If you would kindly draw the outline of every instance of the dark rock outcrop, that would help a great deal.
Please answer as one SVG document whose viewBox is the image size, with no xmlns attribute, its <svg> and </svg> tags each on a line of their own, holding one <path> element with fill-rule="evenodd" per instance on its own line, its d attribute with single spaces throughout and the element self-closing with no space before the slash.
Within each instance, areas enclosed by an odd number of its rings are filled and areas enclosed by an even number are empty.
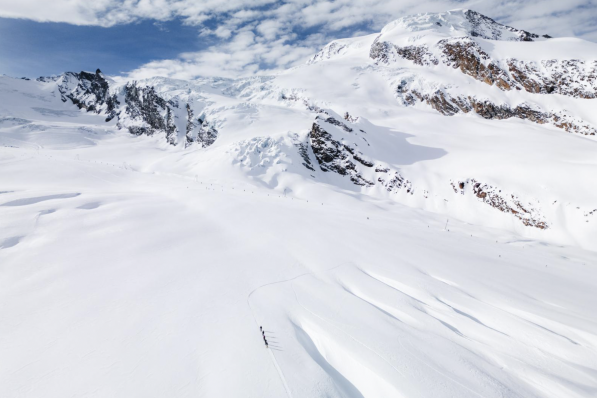
<svg viewBox="0 0 597 398">
<path fill-rule="evenodd" d="M 366 187 L 381 185 L 389 192 L 397 192 L 403 189 L 408 193 L 413 194 L 412 183 L 396 171 L 381 165 L 375 166 L 375 163 L 359 150 L 356 144 L 350 142 L 350 138 L 360 134 L 327 112 L 317 116 L 309 134 L 309 143 L 321 170 L 325 172 L 333 172 L 343 176 L 348 176 L 353 184 Z M 351 123 L 356 122 L 359 118 L 354 118 L 346 112 L 345 120 Z M 298 149 L 304 159 L 308 159 L 308 148 Z M 306 161 L 303 165 L 311 170 L 311 163 Z M 360 133 L 365 133 L 362 129 L 358 129 Z M 364 177 L 365 174 L 372 177 Z"/>
<path fill-rule="evenodd" d="M 198 119 L 199 123 L 201 124 L 199 130 L 196 141 L 204 148 L 211 146 L 214 143 L 218 136 L 218 132 L 216 128 L 205 120 Z"/>
<path fill-rule="evenodd" d="M 178 130 L 174 121 L 174 116 L 170 106 L 167 106 L 166 121 L 166 139 L 168 143 L 172 145 L 176 145 L 177 137 Z"/>
<path fill-rule="evenodd" d="M 525 104 L 519 105 L 514 107 L 504 104 L 498 105 L 488 100 L 484 100 L 469 96 L 453 96 L 444 90 L 438 90 L 430 94 L 422 94 L 415 90 L 410 90 L 402 84 L 397 89 L 398 94 L 402 96 L 405 105 L 412 105 L 418 101 L 424 101 L 434 109 L 446 116 L 452 116 L 461 112 L 466 113 L 473 112 L 481 116 L 486 119 L 494 119 L 499 120 L 513 118 L 517 118 L 534 122 L 540 124 L 550 124 L 571 133 L 576 133 L 584 135 L 597 135 L 597 129 L 577 118 L 566 115 L 561 112 L 554 113 L 532 108 Z"/>
<path fill-rule="evenodd" d="M 95 73 L 85 72 L 75 73 L 71 72 L 55 77 L 40 77 L 38 81 L 48 83 L 53 82 L 57 83 L 57 89 L 63 102 L 70 101 L 80 109 L 84 109 L 88 111 L 106 115 L 106 123 L 116 118 L 118 128 L 126 128 L 133 135 L 152 135 L 156 132 L 163 132 L 171 146 L 176 144 L 178 130 L 175 121 L 176 117 L 172 109 L 178 107 L 175 102 L 165 100 L 157 94 L 153 87 L 141 87 L 135 82 L 129 83 L 123 88 L 124 104 L 119 101 L 118 93 L 110 93 L 110 85 L 99 69 Z"/>
<path fill-rule="evenodd" d="M 187 119 L 185 139 L 185 148 L 186 148 L 193 144 L 194 141 L 193 134 L 194 129 L 197 127 L 194 121 L 194 113 L 189 104 L 186 105 L 187 115 Z"/>
<path fill-rule="evenodd" d="M 509 40 L 524 41 L 532 41 L 541 37 L 537 34 L 531 33 L 527 31 L 518 29 L 505 25 L 499 23 L 492 19 L 473 10 L 465 10 L 464 15 L 471 27 L 468 33 L 470 36 L 493 40 L 503 40 L 504 32 L 509 32 L 514 33 L 514 37 Z M 542 38 L 551 38 L 547 35 L 543 35 Z"/>
<path fill-rule="evenodd" d="M 531 93 L 546 94 L 559 94 L 579 98 L 583 98 L 588 99 L 597 98 L 597 61 L 569 60 L 543 60 L 538 64 L 534 62 L 527 62 L 514 59 L 507 59 L 507 64 L 512 80 L 516 82 L 518 88 Z"/>
<path fill-rule="evenodd" d="M 510 90 L 512 85 L 508 74 L 492 61 L 489 56 L 473 39 L 466 38 L 454 38 L 442 40 L 437 43 L 444 56 L 444 63 L 448 66 L 458 69 L 463 73 L 472 77 L 489 85 L 495 85 L 505 91 Z"/>
<path fill-rule="evenodd" d="M 431 54 L 426 46 L 412 46 L 400 47 L 396 46 L 396 51 L 399 56 L 403 58 L 411 61 L 416 64 L 421 66 L 438 65 L 439 63 L 438 59 L 432 54 Z"/>
<path fill-rule="evenodd" d="M 166 101 L 157 95 L 153 87 L 139 87 L 136 82 L 125 85 L 125 99 L 126 107 L 125 112 L 131 120 L 139 123 L 139 125 L 132 125 L 127 127 L 130 133 L 136 135 L 152 135 L 157 131 L 166 131 L 166 121 L 162 114 L 167 109 Z"/>
<path fill-rule="evenodd" d="M 355 162 L 354 151 L 350 151 L 348 146 L 333 138 L 331 134 L 324 129 L 317 121 L 313 123 L 309 136 L 310 145 L 322 171 L 327 172 L 334 172 L 344 176 L 348 176 L 354 184 L 362 186 L 371 186 L 375 184 L 367 180 L 361 176 L 357 169 Z"/>
<path fill-rule="evenodd" d="M 115 117 L 114 112 L 119 103 L 116 95 L 110 95 L 109 90 L 109 83 L 98 68 L 95 73 L 92 73 L 83 71 L 79 73 L 69 72 L 57 77 L 41 77 L 36 80 L 43 82 L 57 82 L 57 87 L 63 102 L 70 101 L 80 109 L 84 109 L 90 112 L 100 113 L 104 112 L 108 115 L 107 120 L 108 121 Z"/>
<path fill-rule="evenodd" d="M 519 197 L 512 193 L 508 194 L 502 193 L 502 189 L 493 186 L 473 179 L 468 179 L 464 181 L 459 181 L 457 186 L 453 181 L 451 184 L 455 192 L 464 195 L 471 194 L 484 203 L 502 212 L 512 214 L 521 221 L 524 225 L 541 229 L 547 229 L 549 226 L 541 214 L 538 209 L 534 208 L 532 204 L 523 204 Z"/>
</svg>

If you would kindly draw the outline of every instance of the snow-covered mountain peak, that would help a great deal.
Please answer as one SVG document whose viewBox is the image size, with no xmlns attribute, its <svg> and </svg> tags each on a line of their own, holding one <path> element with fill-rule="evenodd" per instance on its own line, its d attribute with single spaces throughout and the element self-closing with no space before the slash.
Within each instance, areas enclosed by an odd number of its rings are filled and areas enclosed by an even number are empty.
<svg viewBox="0 0 597 398">
<path fill-rule="evenodd" d="M 519 41 L 531 41 L 549 38 L 548 34 L 543 36 L 501 24 L 492 19 L 473 10 L 459 9 L 440 13 L 423 13 L 402 17 L 386 25 L 381 32 L 382 36 L 407 34 L 412 36 L 412 32 L 426 32 L 436 34 L 441 36 L 458 37 L 464 36 L 477 37 L 490 40 Z"/>
<path fill-rule="evenodd" d="M 374 49 L 376 44 L 385 43 L 402 47 L 415 45 L 433 47 L 442 40 L 453 40 L 462 39 L 470 41 L 483 42 L 475 39 L 491 40 L 493 42 L 510 42 L 508 44 L 515 42 L 530 42 L 547 40 L 551 36 L 537 34 L 498 23 L 494 20 L 473 10 L 458 9 L 440 13 L 422 13 L 399 18 L 385 25 L 379 33 L 366 36 L 336 40 L 329 43 L 307 61 L 308 65 L 327 60 L 343 58 L 347 56 L 368 56 L 368 48 Z M 528 52 L 528 48 L 524 48 L 523 52 Z"/>
</svg>

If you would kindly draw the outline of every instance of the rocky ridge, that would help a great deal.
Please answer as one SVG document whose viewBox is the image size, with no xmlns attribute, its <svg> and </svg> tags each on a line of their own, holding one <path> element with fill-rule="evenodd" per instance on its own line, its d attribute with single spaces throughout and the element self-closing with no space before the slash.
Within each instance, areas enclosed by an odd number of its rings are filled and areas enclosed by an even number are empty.
<svg viewBox="0 0 597 398">
<path fill-rule="evenodd" d="M 56 88 L 63 102 L 70 101 L 79 108 L 87 111 L 106 115 L 106 122 L 116 119 L 118 128 L 127 130 L 134 135 L 153 135 L 157 133 L 163 134 L 167 142 L 173 146 L 177 144 L 179 128 L 176 114 L 179 109 L 179 102 L 175 99 L 166 100 L 157 92 L 153 86 L 142 85 L 135 81 L 129 82 L 122 86 L 115 85 L 105 78 L 98 68 L 95 74 L 87 72 L 74 73 L 68 72 L 56 77 L 42 77 L 36 80 L 43 83 L 56 84 Z M 184 146 L 188 147 L 197 141 L 203 148 L 213 145 L 218 135 L 217 129 L 203 118 L 195 118 L 190 104 L 186 103 L 186 123 L 183 129 L 186 133 Z"/>
<path fill-rule="evenodd" d="M 451 182 L 451 186 L 456 194 L 474 196 L 480 201 L 502 212 L 509 213 L 513 215 L 521 221 L 525 226 L 529 226 L 541 229 L 547 229 L 548 225 L 545 218 L 537 208 L 537 205 L 529 202 L 525 204 L 518 196 L 512 193 L 508 194 L 502 193 L 502 189 L 493 186 L 489 184 L 480 182 L 473 178 L 462 181 L 458 181 L 457 183 Z"/>
<path fill-rule="evenodd" d="M 503 35 L 498 32 L 510 32 L 510 28 L 489 19 L 475 17 L 470 20 L 471 12 L 465 12 L 469 25 L 477 27 L 469 31 L 470 36 L 441 38 L 429 44 L 409 45 L 403 46 L 384 40 L 383 33 L 376 38 L 370 48 L 369 56 L 378 66 L 391 67 L 400 66 L 403 59 L 419 67 L 436 69 L 445 68 L 456 70 L 466 76 L 503 91 L 524 91 L 532 94 L 551 95 L 556 94 L 584 99 L 597 98 L 597 61 L 590 61 L 574 59 L 564 60 L 547 59 L 539 62 L 518 60 L 514 58 L 495 59 L 477 42 L 477 38 L 488 40 L 501 40 Z M 544 109 L 531 104 L 514 105 L 496 102 L 481 95 L 460 94 L 457 86 L 438 83 L 427 85 L 437 87 L 431 91 L 422 90 L 417 71 L 413 70 L 409 78 L 400 80 L 395 89 L 397 95 L 406 106 L 413 105 L 417 102 L 423 102 L 444 115 L 451 116 L 460 113 L 474 112 L 487 119 L 506 119 L 514 117 L 542 124 L 550 124 L 568 132 L 586 135 L 596 135 L 597 128 L 564 110 Z M 508 40 L 531 41 L 541 36 L 523 31 L 515 31 L 516 35 Z M 486 26 L 479 32 L 479 26 Z"/>
<path fill-rule="evenodd" d="M 334 113 L 330 110 L 321 110 L 317 115 L 308 136 L 308 144 L 315 158 L 320 169 L 324 172 L 332 172 L 342 176 L 347 176 L 353 184 L 368 188 L 380 185 L 388 192 L 397 192 L 404 188 L 408 194 L 413 194 L 412 183 L 398 171 L 376 161 L 370 156 L 364 153 L 353 139 L 368 133 L 362 129 L 349 126 L 357 123 L 360 118 L 354 118 L 347 112 L 344 116 L 345 123 Z M 307 154 L 309 148 L 300 147 L 301 156 L 305 159 L 304 167 L 314 170 Z"/>
<path fill-rule="evenodd" d="M 471 96 L 454 96 L 445 88 L 437 90 L 431 93 L 422 93 L 415 89 L 411 89 L 404 85 L 399 85 L 396 92 L 403 100 L 405 105 L 413 105 L 417 102 L 424 102 L 443 115 L 452 116 L 461 113 L 468 113 L 472 112 L 486 119 L 493 120 L 502 120 L 512 118 L 517 118 L 540 124 L 550 124 L 567 132 L 593 136 L 597 134 L 597 129 L 577 117 L 569 115 L 562 111 L 556 112 L 544 111 L 526 104 L 517 105 L 513 107 L 507 104 L 496 104 L 490 101 Z"/>
</svg>

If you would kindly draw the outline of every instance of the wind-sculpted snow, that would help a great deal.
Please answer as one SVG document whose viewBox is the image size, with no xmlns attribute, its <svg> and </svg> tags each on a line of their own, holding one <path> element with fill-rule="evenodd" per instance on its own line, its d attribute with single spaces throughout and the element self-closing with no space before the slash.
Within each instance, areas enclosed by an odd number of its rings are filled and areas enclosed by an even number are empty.
<svg viewBox="0 0 597 398">
<path fill-rule="evenodd" d="M 597 330 L 593 324 L 596 253 L 519 236 L 507 231 L 475 226 L 451 218 L 446 230 L 444 216 L 328 190 L 312 179 L 287 184 L 285 194 L 240 177 L 216 164 L 196 169 L 198 175 L 164 174 L 151 169 L 143 161 L 155 162 L 155 144 L 162 143 L 161 155 L 174 148 L 157 137 L 134 137 L 123 132 L 96 146 L 71 150 L 0 148 L 1 174 L 2 202 L 22 203 L 18 206 L 0 206 L 3 227 L 0 231 L 0 304 L 2 323 L 0 396 L 53 397 L 96 394 L 120 397 L 139 395 L 150 397 L 189 395 L 201 397 L 373 397 L 587 397 L 597 388 L 593 376 Z M 289 169 L 286 138 L 262 137 L 242 144 L 246 167 L 267 171 L 265 159 Z M 354 131 L 361 126 L 370 135 L 376 129 L 362 117 L 355 123 L 339 118 Z M 215 145 L 195 152 L 203 158 L 217 149 Z M 262 326 L 270 345 L 266 349 L 258 326 Z M 127 165 L 119 161 L 122 153 L 128 154 Z M 133 142 L 136 150 L 122 151 Z M 336 125 L 339 134 L 350 134 Z"/>
</svg>

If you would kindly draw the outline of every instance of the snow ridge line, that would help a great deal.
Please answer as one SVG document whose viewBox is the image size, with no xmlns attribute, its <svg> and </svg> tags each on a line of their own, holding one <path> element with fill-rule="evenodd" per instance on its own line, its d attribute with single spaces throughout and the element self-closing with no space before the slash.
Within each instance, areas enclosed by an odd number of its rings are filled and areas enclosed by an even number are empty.
<svg viewBox="0 0 597 398">
<path fill-rule="evenodd" d="M 340 331 L 348 336 L 353 340 L 375 354 L 381 359 L 393 368 L 396 372 L 405 377 L 404 373 L 403 373 L 384 357 L 376 351 L 360 341 L 334 324 L 333 322 L 316 314 L 304 306 L 299 300 L 296 291 L 291 283 L 291 286 L 297 302 L 302 308 L 316 317 L 327 322 Z M 479 397 L 484 398 L 483 396 L 474 390 L 458 381 L 429 364 L 424 360 L 420 358 L 404 346 L 402 339 L 397 339 L 403 349 L 415 359 L 429 368 Z M 324 272 L 332 271 L 332 269 L 340 267 L 338 266 Z M 360 267 L 356 267 L 361 271 Z M 411 346 L 409 342 L 406 343 Z"/>
<path fill-rule="evenodd" d="M 292 284 L 291 283 L 291 287 L 295 296 L 297 303 L 305 310 L 314 316 L 328 323 L 341 332 L 349 337 L 354 341 L 373 353 L 385 362 L 390 366 L 398 373 L 402 376 L 406 377 L 403 373 L 384 357 L 375 350 L 365 344 L 337 326 L 331 321 L 313 312 L 304 306 L 300 301 Z"/>
<path fill-rule="evenodd" d="M 484 396 L 467 386 L 461 383 L 447 374 L 436 368 L 404 346 L 402 339 L 398 339 L 400 346 L 410 355 L 415 359 L 430 369 L 434 371 L 438 374 L 448 379 L 479 397 L 484 398 Z M 370 276 L 372 276 L 364 270 L 359 267 L 358 269 L 364 273 Z M 412 347 L 411 343 L 407 341 L 408 346 Z"/>
<path fill-rule="evenodd" d="M 256 326 L 260 326 L 256 318 L 254 309 L 251 305 L 250 300 L 250 296 L 258 290 L 264 287 L 272 285 L 291 281 L 307 275 L 313 275 L 315 272 L 307 272 L 291 278 L 284 280 L 273 282 L 267 283 L 257 287 L 248 294 L 247 299 L 247 303 L 251 311 L 252 316 L 256 325 Z M 281 369 L 275 357 L 275 354 L 270 349 L 270 354 L 272 358 L 273 363 L 277 370 L 280 378 L 287 393 L 288 397 L 293 398 L 289 387 Z M 323 271 L 325 273 L 342 266 L 347 265 L 347 263 L 344 263 Z M 295 295 L 296 298 L 296 292 Z"/>
</svg>

